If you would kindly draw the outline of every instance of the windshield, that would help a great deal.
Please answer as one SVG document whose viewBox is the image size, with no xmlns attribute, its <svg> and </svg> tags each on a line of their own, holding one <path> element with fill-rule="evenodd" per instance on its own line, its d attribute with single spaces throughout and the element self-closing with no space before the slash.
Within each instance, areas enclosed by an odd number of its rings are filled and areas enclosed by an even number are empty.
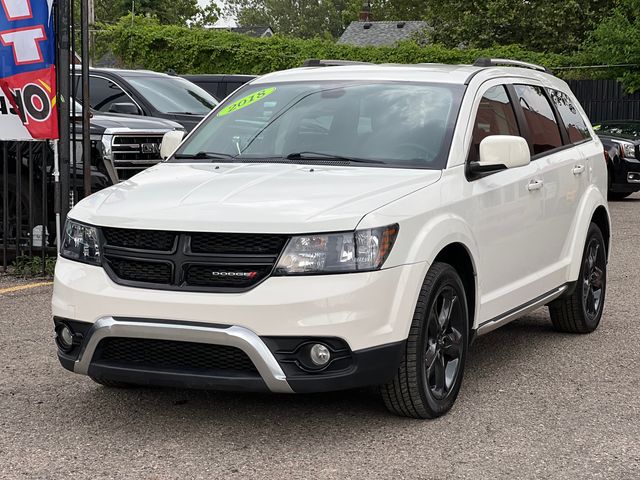
<svg viewBox="0 0 640 480">
<path fill-rule="evenodd" d="M 463 92 L 463 86 L 403 83 L 395 82 L 366 84 L 350 82 L 312 83 L 299 83 L 247 85 L 222 105 L 215 115 L 209 117 L 179 149 L 170 161 L 191 161 L 198 159 L 224 158 L 228 161 L 240 161 L 260 158 L 266 160 L 273 158 L 293 161 L 307 158 L 318 160 L 338 159 L 389 165 L 436 169 L 444 168 L 456 117 Z"/>
<path fill-rule="evenodd" d="M 218 104 L 214 97 L 198 86 L 180 77 L 164 76 L 160 77 L 144 76 L 126 76 L 128 82 L 160 112 L 170 114 L 183 114 L 206 115 Z"/>
</svg>

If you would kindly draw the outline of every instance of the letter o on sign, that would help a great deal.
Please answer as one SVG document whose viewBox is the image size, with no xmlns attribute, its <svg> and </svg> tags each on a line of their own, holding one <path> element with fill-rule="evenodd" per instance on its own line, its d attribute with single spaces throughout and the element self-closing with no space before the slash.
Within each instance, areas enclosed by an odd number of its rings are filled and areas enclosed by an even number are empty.
<svg viewBox="0 0 640 480">
<path fill-rule="evenodd" d="M 51 110 L 50 100 L 46 92 L 40 87 L 34 84 L 29 84 L 24 87 L 23 93 L 24 107 L 28 115 L 36 121 L 44 121 L 49 117 Z"/>
</svg>

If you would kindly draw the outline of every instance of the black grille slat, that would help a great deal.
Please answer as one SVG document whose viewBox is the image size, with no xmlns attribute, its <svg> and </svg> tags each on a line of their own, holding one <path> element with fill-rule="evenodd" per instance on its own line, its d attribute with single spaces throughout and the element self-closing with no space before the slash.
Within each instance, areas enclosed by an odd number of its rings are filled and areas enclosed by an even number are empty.
<svg viewBox="0 0 640 480">
<path fill-rule="evenodd" d="M 120 145 L 125 146 L 129 146 L 133 145 L 137 146 L 141 144 L 148 144 L 153 143 L 159 145 L 161 144 L 163 137 L 162 135 L 158 136 L 139 136 L 135 135 L 131 136 L 123 136 L 119 135 L 114 137 L 113 144 L 117 149 Z"/>
<path fill-rule="evenodd" d="M 118 135 L 113 138 L 112 145 L 112 156 L 118 179 L 121 181 L 127 180 L 138 173 L 155 164 L 161 162 L 160 147 L 163 137 L 162 135 Z"/>
<path fill-rule="evenodd" d="M 173 249 L 177 235 L 175 232 L 111 228 L 103 228 L 102 230 L 108 245 L 111 246 L 143 250 L 162 251 L 169 251 Z"/>
<path fill-rule="evenodd" d="M 119 278 L 129 281 L 141 281 L 146 283 L 165 284 L 171 283 L 172 277 L 172 267 L 170 263 L 158 262 L 148 262 L 115 257 L 108 259 L 110 266 Z"/>
<path fill-rule="evenodd" d="M 223 233 L 185 233 L 165 231 L 140 230 L 103 227 L 105 268 L 116 283 L 132 286 L 157 288 L 171 290 L 235 292 L 245 291 L 257 285 L 270 275 L 276 262 L 289 239 L 288 235 Z"/>
<path fill-rule="evenodd" d="M 243 254 L 278 255 L 289 237 L 282 235 L 254 234 L 202 233 L 195 233 L 191 235 L 191 251 L 195 253 L 210 254 Z"/>
<path fill-rule="evenodd" d="M 103 363 L 159 370 L 184 370 L 206 372 L 224 371 L 243 372 L 253 374 L 257 373 L 255 366 L 246 353 L 235 347 L 220 345 L 162 340 L 115 337 L 102 340 L 97 349 L 93 361 Z"/>
</svg>

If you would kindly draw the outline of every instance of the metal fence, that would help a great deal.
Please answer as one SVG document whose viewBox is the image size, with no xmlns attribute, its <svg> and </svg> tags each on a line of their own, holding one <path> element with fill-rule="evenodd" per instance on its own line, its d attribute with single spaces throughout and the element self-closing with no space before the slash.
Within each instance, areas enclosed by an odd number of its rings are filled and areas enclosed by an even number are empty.
<svg viewBox="0 0 640 480">
<path fill-rule="evenodd" d="M 60 132 L 59 149 L 59 177 L 54 178 L 54 158 L 53 143 L 46 141 L 29 142 L 0 141 L 0 272 L 6 272 L 10 264 L 18 257 L 29 257 L 33 259 L 31 271 L 37 270 L 44 274 L 47 266 L 47 257 L 57 254 L 56 226 L 63 222 L 70 207 L 78 200 L 91 192 L 91 170 L 90 109 L 84 109 L 80 120 L 69 108 L 74 102 L 58 101 L 58 120 Z M 88 106 L 89 94 L 88 80 L 89 76 L 89 5 L 88 1 L 55 0 L 53 4 L 56 24 L 56 63 L 58 99 L 78 99 Z M 77 50 L 81 51 L 81 67 L 71 60 Z M 76 70 L 80 70 L 80 85 L 70 80 L 75 77 Z"/>
<path fill-rule="evenodd" d="M 585 110 L 592 123 L 596 123 L 611 120 L 640 120 L 640 93 L 630 94 L 625 93 L 624 88 L 621 83 L 616 80 L 574 80 L 567 82 Z"/>
<path fill-rule="evenodd" d="M 30 142 L 2 141 L 0 148 L 0 271 L 6 271 L 9 263 L 20 256 L 41 257 L 41 272 L 45 274 L 46 257 L 51 254 L 55 255 L 55 220 L 51 214 L 54 196 L 52 171 L 53 167 L 53 152 L 48 142 Z"/>
</svg>

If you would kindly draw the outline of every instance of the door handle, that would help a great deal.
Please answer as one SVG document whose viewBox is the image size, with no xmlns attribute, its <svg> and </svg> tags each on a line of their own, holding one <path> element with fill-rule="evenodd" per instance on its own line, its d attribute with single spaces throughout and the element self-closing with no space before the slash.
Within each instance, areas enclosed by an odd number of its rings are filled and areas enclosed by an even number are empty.
<svg viewBox="0 0 640 480">
<path fill-rule="evenodd" d="M 540 190 L 543 186 L 543 181 L 541 180 L 531 180 L 527 187 L 529 191 L 533 191 Z"/>
<path fill-rule="evenodd" d="M 574 175 L 578 175 L 582 174 L 585 170 L 585 166 L 580 164 L 578 164 L 573 167 L 572 172 Z"/>
</svg>

